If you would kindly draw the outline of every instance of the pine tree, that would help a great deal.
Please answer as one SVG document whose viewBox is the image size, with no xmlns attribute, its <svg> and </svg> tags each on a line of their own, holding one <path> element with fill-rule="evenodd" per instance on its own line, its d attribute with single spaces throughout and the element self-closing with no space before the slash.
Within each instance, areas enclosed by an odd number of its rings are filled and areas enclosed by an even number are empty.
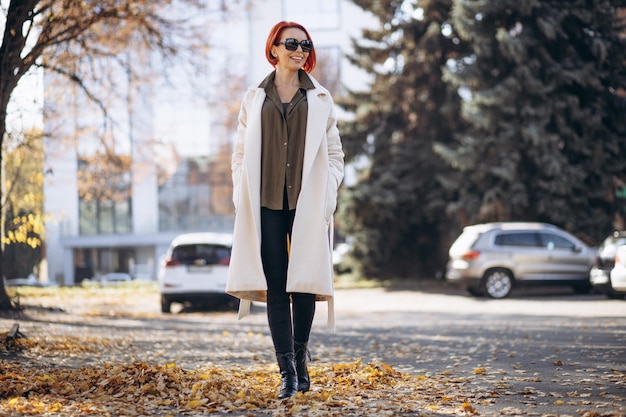
<svg viewBox="0 0 626 417">
<path fill-rule="evenodd" d="M 509 220 L 545 221 L 561 226 L 596 242 L 612 230 L 611 222 L 616 212 L 614 183 L 626 181 L 626 108 L 624 95 L 626 84 L 626 50 L 623 21 L 618 18 L 617 7 L 624 4 L 623 0 L 594 1 L 590 0 L 557 1 L 553 0 L 486 0 L 476 1 L 454 0 L 452 24 L 464 40 L 471 42 L 473 51 L 447 67 L 446 78 L 464 94 L 463 114 L 472 127 L 457 139 L 454 147 L 443 143 L 436 148 L 457 172 L 447 177 L 450 188 L 458 190 L 457 199 L 459 205 L 469 210 L 472 221 Z"/>
<path fill-rule="evenodd" d="M 340 127 L 347 158 L 352 161 L 367 160 L 367 168 L 363 169 L 356 185 L 346 187 L 341 194 L 339 217 L 342 233 L 354 238 L 352 257 L 356 258 L 359 271 L 367 276 L 414 276 L 429 275 L 443 268 L 450 240 L 444 229 L 450 220 L 446 218 L 447 192 L 438 181 L 441 174 L 449 168 L 433 153 L 434 142 L 450 143 L 463 124 L 460 118 L 460 100 L 457 92 L 442 81 L 442 69 L 448 60 L 460 57 L 467 48 L 455 34 L 449 22 L 452 0 L 402 1 L 353 0 L 358 6 L 373 13 L 380 20 L 380 30 L 364 30 L 362 39 L 354 40 L 354 53 L 350 58 L 352 62 L 372 75 L 371 90 L 364 92 L 352 91 L 346 99 L 337 101 L 355 114 L 355 118 Z"/>
</svg>

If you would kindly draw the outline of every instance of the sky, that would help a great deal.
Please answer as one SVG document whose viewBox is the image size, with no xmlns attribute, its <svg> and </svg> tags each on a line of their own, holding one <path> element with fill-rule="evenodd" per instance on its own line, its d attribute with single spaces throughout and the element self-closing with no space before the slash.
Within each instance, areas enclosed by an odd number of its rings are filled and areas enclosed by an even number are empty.
<svg viewBox="0 0 626 417">
<path fill-rule="evenodd" d="M 7 127 L 13 131 L 19 132 L 34 127 L 43 128 L 43 122 L 42 110 L 43 104 L 43 79 L 41 70 L 32 70 L 23 76 L 18 85 L 12 94 L 7 111 Z"/>
<path fill-rule="evenodd" d="M 14 131 L 20 132 L 33 127 L 37 127 L 41 128 L 43 124 L 42 110 L 43 104 L 43 78 L 41 70 L 32 70 L 23 76 L 15 90 L 13 91 L 9 105 L 7 109 L 7 127 L 9 132 Z M 0 27 L 4 34 L 5 22 L 5 10 L 8 8 L 9 0 L 0 0 L 0 7 L 3 11 L 0 14 Z"/>
</svg>

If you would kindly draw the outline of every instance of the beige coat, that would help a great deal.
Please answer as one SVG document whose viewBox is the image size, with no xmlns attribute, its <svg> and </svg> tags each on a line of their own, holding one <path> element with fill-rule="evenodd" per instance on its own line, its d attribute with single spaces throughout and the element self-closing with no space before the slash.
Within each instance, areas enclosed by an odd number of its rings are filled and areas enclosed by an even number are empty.
<svg viewBox="0 0 626 417">
<path fill-rule="evenodd" d="M 299 292 L 316 294 L 317 301 L 328 301 L 328 323 L 334 328 L 333 277 L 332 257 L 333 235 L 333 214 L 336 208 L 338 188 L 344 176 L 344 156 L 337 126 L 333 100 L 329 92 L 309 75 L 316 88 L 307 90 L 308 112 L 301 190 L 298 199 L 292 232 L 290 256 L 287 277 L 287 292 Z M 226 292 L 241 299 L 239 317 L 243 317 L 249 313 L 251 301 L 265 302 L 267 286 L 261 259 L 260 190 L 261 156 L 261 109 L 266 96 L 264 89 L 256 87 L 248 90 L 241 105 L 237 138 L 232 157 L 233 201 L 236 211 L 233 236 L 233 244 Z"/>
</svg>

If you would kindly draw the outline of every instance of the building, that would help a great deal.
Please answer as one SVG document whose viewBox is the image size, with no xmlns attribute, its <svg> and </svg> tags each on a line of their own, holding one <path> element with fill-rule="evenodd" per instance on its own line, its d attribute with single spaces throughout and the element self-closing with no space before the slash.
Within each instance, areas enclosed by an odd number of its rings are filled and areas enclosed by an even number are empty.
<svg viewBox="0 0 626 417">
<path fill-rule="evenodd" d="M 265 40 L 270 28 L 279 20 L 296 21 L 306 26 L 314 39 L 320 70 L 316 75 L 336 96 L 344 86 L 354 89 L 365 85 L 366 75 L 350 65 L 344 57 L 345 52 L 350 50 L 351 38 L 358 37 L 362 28 L 374 26 L 374 19 L 347 0 L 316 0 L 305 2 L 294 0 L 234 1 L 228 12 L 211 17 L 209 24 L 215 27 L 209 62 L 215 67 L 205 83 L 213 98 L 210 103 L 201 106 L 196 99 L 198 91 L 180 86 L 140 85 L 131 80 L 121 81 L 115 92 L 110 94 L 111 108 L 115 108 L 117 124 L 102 132 L 97 108 L 86 101 L 70 86 L 57 84 L 48 76 L 46 83 L 46 130 L 56 132 L 56 139 L 46 141 L 45 211 L 50 218 L 46 225 L 47 281 L 69 286 L 112 272 L 125 272 L 136 278 L 155 280 L 159 263 L 173 237 L 180 233 L 192 231 L 231 231 L 233 212 L 231 205 L 230 152 L 235 130 L 237 105 L 247 86 L 260 82 L 272 69 L 264 58 Z M 109 137 L 115 137 L 107 149 L 120 157 L 111 162 L 97 145 L 107 141 Z"/>
</svg>

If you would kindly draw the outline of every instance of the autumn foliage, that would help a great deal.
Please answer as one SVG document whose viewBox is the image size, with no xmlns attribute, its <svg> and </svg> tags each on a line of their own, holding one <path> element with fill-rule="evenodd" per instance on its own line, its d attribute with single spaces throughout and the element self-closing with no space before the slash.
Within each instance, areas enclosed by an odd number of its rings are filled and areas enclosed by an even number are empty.
<svg viewBox="0 0 626 417">
<path fill-rule="evenodd" d="M 317 386 L 313 391 L 282 402 L 276 399 L 276 390 L 280 382 L 278 374 L 272 365 L 252 369 L 231 369 L 211 368 L 195 370 L 186 370 L 172 363 L 162 365 L 139 362 L 126 365 L 107 365 L 74 369 L 55 368 L 51 369 L 26 368 L 4 360 L 0 364 L 0 412 L 11 414 L 30 415 L 45 413 L 61 413 L 65 415 L 158 415 L 196 413 L 260 411 L 264 409 L 280 409 L 286 412 L 304 412 L 308 415 L 362 415 L 363 410 L 371 409 L 372 413 L 415 413 L 423 407 L 419 392 L 429 393 L 436 380 L 403 374 L 382 362 L 363 364 L 359 362 L 313 367 L 310 374 Z M 433 396 L 432 408 L 439 408 L 438 402 L 447 407 L 454 405 L 453 399 Z M 465 411 L 471 408 L 463 400 L 456 406 Z"/>
</svg>

